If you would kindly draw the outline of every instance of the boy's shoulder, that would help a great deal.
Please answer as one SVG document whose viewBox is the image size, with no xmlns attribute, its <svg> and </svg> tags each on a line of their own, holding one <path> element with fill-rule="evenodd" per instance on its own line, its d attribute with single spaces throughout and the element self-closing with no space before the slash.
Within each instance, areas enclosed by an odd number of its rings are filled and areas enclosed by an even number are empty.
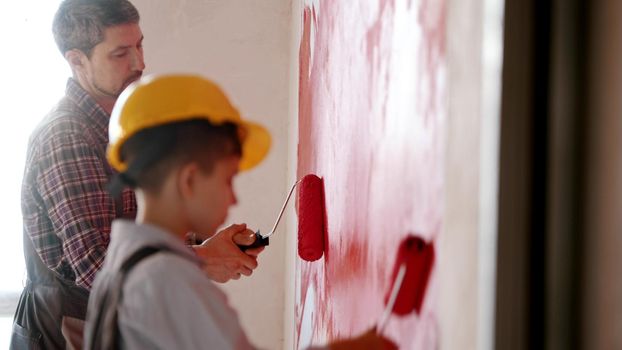
<svg viewBox="0 0 622 350">
<path fill-rule="evenodd" d="M 203 308 L 207 305 L 221 304 L 223 306 L 228 305 L 228 300 L 223 291 L 210 280 L 200 266 L 185 257 L 170 251 L 164 251 L 157 253 L 137 266 L 127 277 L 123 287 L 123 304 L 135 310 L 148 307 L 155 304 L 160 305 L 168 305 L 177 309 L 187 309 Z"/>
<path fill-rule="evenodd" d="M 133 289 L 144 289 L 152 287 L 163 287 L 173 285 L 194 284 L 204 285 L 210 288 L 214 285 L 207 277 L 196 262 L 189 259 L 188 257 L 171 250 L 164 249 L 154 254 L 135 266 L 126 279 L 125 287 L 129 292 Z"/>
</svg>

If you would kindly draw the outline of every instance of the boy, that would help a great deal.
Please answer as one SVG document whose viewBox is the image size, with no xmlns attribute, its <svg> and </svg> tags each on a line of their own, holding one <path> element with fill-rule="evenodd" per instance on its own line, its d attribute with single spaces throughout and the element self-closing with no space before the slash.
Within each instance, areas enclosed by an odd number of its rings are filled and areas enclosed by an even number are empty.
<svg viewBox="0 0 622 350">
<path fill-rule="evenodd" d="M 109 163 L 119 172 L 118 180 L 135 189 L 139 208 L 135 222 L 118 220 L 113 223 L 110 244 L 103 268 L 96 278 L 89 302 L 85 338 L 86 348 L 211 349 L 253 349 L 240 326 L 236 314 L 227 303 L 225 295 L 207 279 L 200 267 L 201 261 L 183 245 L 186 232 L 194 232 L 202 239 L 208 239 L 226 219 L 228 208 L 236 203 L 232 184 L 238 170 L 247 170 L 261 162 L 269 150 L 270 136 L 263 127 L 243 120 L 218 86 L 198 76 L 170 75 L 143 79 L 131 85 L 120 97 L 113 111 L 110 123 Z M 380 348 L 384 345 L 394 346 L 370 331 L 360 338 L 339 343 L 336 347 L 351 348 Z"/>
</svg>

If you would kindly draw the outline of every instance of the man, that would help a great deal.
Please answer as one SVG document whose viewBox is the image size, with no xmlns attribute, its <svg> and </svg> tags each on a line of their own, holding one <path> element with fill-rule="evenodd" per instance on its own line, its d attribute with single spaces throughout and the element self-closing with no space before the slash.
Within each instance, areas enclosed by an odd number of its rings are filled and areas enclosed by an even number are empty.
<svg viewBox="0 0 622 350">
<path fill-rule="evenodd" d="M 117 201 L 111 197 L 106 187 L 114 172 L 107 163 L 105 155 L 108 138 L 108 120 L 114 104 L 121 91 L 132 82 L 140 78 L 145 67 L 142 46 L 143 37 L 139 24 L 139 15 L 135 7 L 127 0 L 64 0 L 55 15 L 53 30 L 57 45 L 72 69 L 73 78 L 68 80 L 65 96 L 37 127 L 30 138 L 22 189 L 22 208 L 24 228 L 24 249 L 28 274 L 28 279 L 15 314 L 11 348 L 81 348 L 82 332 L 89 292 L 96 273 L 101 268 L 108 244 L 112 219 L 120 217 L 134 217 L 136 213 L 136 202 L 133 191 L 125 189 Z M 262 248 L 247 250 L 244 255 L 235 244 L 252 244 L 254 235 L 243 225 L 232 225 L 204 244 L 194 247 L 197 254 L 206 260 L 205 271 L 212 280 L 220 282 L 239 278 L 241 274 L 250 275 L 257 265 L 256 258 Z"/>
</svg>

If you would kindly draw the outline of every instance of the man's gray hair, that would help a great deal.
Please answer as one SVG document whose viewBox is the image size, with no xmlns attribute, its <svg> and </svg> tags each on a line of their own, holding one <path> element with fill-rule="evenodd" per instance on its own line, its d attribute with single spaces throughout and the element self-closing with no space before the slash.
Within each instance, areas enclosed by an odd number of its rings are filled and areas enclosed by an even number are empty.
<svg viewBox="0 0 622 350">
<path fill-rule="evenodd" d="M 128 0 L 64 0 L 60 5 L 54 18 L 53 25 L 53 32 L 55 40 L 59 49 L 63 55 L 68 51 L 74 49 L 78 49 L 90 57 L 94 47 L 104 40 L 104 32 L 106 28 L 118 25 L 134 23 L 138 23 L 140 18 L 137 9 Z"/>
</svg>

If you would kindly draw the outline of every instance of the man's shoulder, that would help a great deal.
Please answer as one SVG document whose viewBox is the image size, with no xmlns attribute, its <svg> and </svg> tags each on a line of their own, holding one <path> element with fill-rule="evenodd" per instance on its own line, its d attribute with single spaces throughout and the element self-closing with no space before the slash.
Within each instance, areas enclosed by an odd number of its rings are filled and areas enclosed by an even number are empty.
<svg viewBox="0 0 622 350">
<path fill-rule="evenodd" d="M 86 123 L 84 112 L 80 110 L 76 104 L 66 97 L 64 97 L 50 110 L 33 131 L 30 137 L 30 143 L 44 144 L 50 140 L 61 137 L 83 137 L 88 135 L 89 131 L 93 126 Z"/>
</svg>

